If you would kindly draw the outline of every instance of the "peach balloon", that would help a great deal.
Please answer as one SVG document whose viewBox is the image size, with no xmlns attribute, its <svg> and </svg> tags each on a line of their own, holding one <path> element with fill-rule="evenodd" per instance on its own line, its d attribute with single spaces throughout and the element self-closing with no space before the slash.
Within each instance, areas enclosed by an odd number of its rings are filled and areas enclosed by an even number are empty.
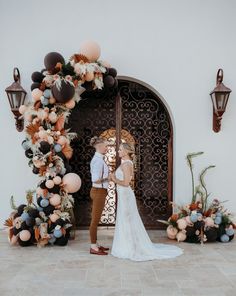
<svg viewBox="0 0 236 296">
<path fill-rule="evenodd" d="M 54 182 L 51 180 L 47 180 L 45 184 L 47 188 L 51 189 L 52 188 L 54 187 Z"/>
<path fill-rule="evenodd" d="M 31 122 L 32 120 L 32 115 L 30 114 L 26 114 L 25 119 L 26 121 Z"/>
<path fill-rule="evenodd" d="M 53 223 L 57 221 L 55 220 L 58 220 L 60 218 L 59 215 L 55 214 L 52 214 L 48 217 L 50 217 L 50 219 Z"/>
<path fill-rule="evenodd" d="M 25 112 L 27 108 L 25 105 L 21 105 L 19 109 L 19 113 L 23 115 Z"/>
<path fill-rule="evenodd" d="M 179 219 L 177 221 L 178 228 L 181 230 L 185 229 L 187 227 L 187 223 L 185 219 L 183 218 Z"/>
<path fill-rule="evenodd" d="M 58 194 L 53 194 L 51 198 L 49 200 L 50 204 L 54 206 L 58 206 L 61 202 L 61 196 Z"/>
<path fill-rule="evenodd" d="M 56 101 L 56 99 L 54 97 L 50 97 L 49 102 L 50 104 L 54 104 Z"/>
<path fill-rule="evenodd" d="M 62 146 L 66 144 L 67 143 L 67 139 L 63 136 L 60 136 L 57 142 L 59 144 Z"/>
<path fill-rule="evenodd" d="M 205 220 L 205 225 L 209 227 L 214 227 L 214 221 L 211 217 L 207 217 Z"/>
<path fill-rule="evenodd" d="M 57 121 L 57 116 L 55 112 L 51 112 L 48 117 L 51 122 L 54 123 Z"/>
<path fill-rule="evenodd" d="M 85 80 L 89 82 L 93 80 L 94 78 L 94 73 L 92 72 L 87 72 L 85 75 Z"/>
<path fill-rule="evenodd" d="M 23 241 L 28 241 L 31 237 L 31 233 L 27 230 L 22 230 L 19 234 L 20 239 Z"/>
<path fill-rule="evenodd" d="M 74 173 L 69 173 L 65 175 L 64 174 L 63 181 L 62 179 L 64 186 L 64 190 L 68 192 L 69 193 L 74 193 L 78 191 L 80 189 L 81 185 L 81 181 L 80 176 Z"/>
<path fill-rule="evenodd" d="M 36 194 L 39 196 L 43 196 L 44 192 L 45 191 L 41 188 L 39 186 L 36 190 Z"/>
<path fill-rule="evenodd" d="M 31 95 L 32 93 L 32 97 L 35 102 L 39 100 L 40 100 L 41 96 L 43 96 L 43 93 L 40 89 L 36 88 L 32 91 Z"/>
<path fill-rule="evenodd" d="M 47 132 L 44 130 L 40 130 L 38 133 L 39 138 L 43 139 L 47 137 Z"/>
<path fill-rule="evenodd" d="M 66 103 L 65 104 L 66 107 L 70 109 L 73 109 L 75 106 L 75 101 L 72 99 L 70 100 Z"/>
<path fill-rule="evenodd" d="M 176 237 L 177 232 L 178 234 L 178 230 L 174 227 L 171 225 L 168 226 L 166 232 L 167 230 L 167 235 L 169 239 L 175 239 Z"/>
<path fill-rule="evenodd" d="M 80 53 L 84 55 L 92 62 L 97 61 L 100 56 L 101 51 L 100 47 L 96 42 L 87 40 L 89 41 L 87 41 L 83 42 L 80 47 Z"/>
<path fill-rule="evenodd" d="M 59 185 L 60 184 L 62 180 L 61 177 L 57 176 L 53 178 L 53 180 L 54 184 Z"/>
<path fill-rule="evenodd" d="M 176 238 L 178 242 L 180 242 L 185 241 L 186 237 L 186 233 L 183 231 L 181 231 L 177 233 Z"/>
</svg>

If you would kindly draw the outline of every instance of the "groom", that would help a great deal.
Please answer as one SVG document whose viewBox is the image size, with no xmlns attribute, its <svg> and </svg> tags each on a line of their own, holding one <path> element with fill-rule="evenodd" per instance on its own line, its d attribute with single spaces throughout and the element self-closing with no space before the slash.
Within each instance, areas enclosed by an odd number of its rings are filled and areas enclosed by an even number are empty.
<svg viewBox="0 0 236 296">
<path fill-rule="evenodd" d="M 99 245 L 97 241 L 97 228 L 100 221 L 101 217 L 104 207 L 107 194 L 108 180 L 109 170 L 104 160 L 104 156 L 107 152 L 107 147 L 108 145 L 107 140 L 99 137 L 93 137 L 90 142 L 90 145 L 94 147 L 96 151 L 91 161 L 90 165 L 90 169 L 92 181 L 92 187 L 90 192 L 90 196 L 92 200 L 92 217 L 90 227 L 90 237 L 91 241 L 90 254 L 99 255 L 108 255 L 107 251 L 110 249 Z"/>
</svg>

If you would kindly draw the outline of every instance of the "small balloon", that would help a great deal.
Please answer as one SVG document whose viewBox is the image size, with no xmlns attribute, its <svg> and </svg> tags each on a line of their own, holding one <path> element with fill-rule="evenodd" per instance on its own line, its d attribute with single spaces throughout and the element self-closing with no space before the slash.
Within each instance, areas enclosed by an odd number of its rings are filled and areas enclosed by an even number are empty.
<svg viewBox="0 0 236 296">
<path fill-rule="evenodd" d="M 32 81 L 36 83 L 41 83 L 42 82 L 44 77 L 46 77 L 40 72 L 36 72 L 38 71 L 34 72 L 33 72 L 31 76 Z"/>
</svg>

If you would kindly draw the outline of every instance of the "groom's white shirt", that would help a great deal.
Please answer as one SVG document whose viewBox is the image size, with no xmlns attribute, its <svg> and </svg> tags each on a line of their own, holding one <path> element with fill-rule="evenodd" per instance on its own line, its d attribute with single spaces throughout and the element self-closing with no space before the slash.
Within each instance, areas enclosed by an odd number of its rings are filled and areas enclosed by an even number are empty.
<svg viewBox="0 0 236 296">
<path fill-rule="evenodd" d="M 102 184 L 98 184 L 94 183 L 100 179 L 103 179 L 108 178 L 109 170 L 104 160 L 104 156 L 101 154 L 97 152 L 95 152 L 90 164 L 90 170 L 93 184 L 92 185 L 93 187 L 100 188 L 107 188 L 108 186 L 108 182 L 103 182 Z"/>
</svg>

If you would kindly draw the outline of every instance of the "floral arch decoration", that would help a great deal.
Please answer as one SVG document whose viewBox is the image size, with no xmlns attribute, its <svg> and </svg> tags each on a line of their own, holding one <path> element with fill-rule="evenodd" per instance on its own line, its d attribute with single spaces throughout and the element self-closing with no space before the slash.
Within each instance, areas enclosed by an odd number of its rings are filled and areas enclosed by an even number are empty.
<svg viewBox="0 0 236 296">
<path fill-rule="evenodd" d="M 81 181 L 79 175 L 71 172 L 69 161 L 73 153 L 70 143 L 77 135 L 65 127 L 71 111 L 79 101 L 87 94 L 92 94 L 103 90 L 115 92 L 118 88 L 117 71 L 108 62 L 100 60 L 100 47 L 95 41 L 86 41 L 81 44 L 79 53 L 73 54 L 67 63 L 59 52 L 49 52 L 44 59 L 45 70 L 33 72 L 31 77 L 33 82 L 31 86 L 32 103 L 20 106 L 20 112 L 27 123 L 25 129 L 26 137 L 22 144 L 26 156 L 29 160 L 28 165 L 32 168 L 32 172 L 39 176 L 40 180 L 35 191 L 28 191 L 26 197 L 27 203 L 16 206 L 12 196 L 11 205 L 14 210 L 4 224 L 8 229 L 8 236 L 10 244 L 14 245 L 27 246 L 35 244 L 39 246 L 52 245 L 66 245 L 70 236 L 71 225 L 71 212 L 73 208 L 73 194 L 80 189 Z"/>
</svg>

